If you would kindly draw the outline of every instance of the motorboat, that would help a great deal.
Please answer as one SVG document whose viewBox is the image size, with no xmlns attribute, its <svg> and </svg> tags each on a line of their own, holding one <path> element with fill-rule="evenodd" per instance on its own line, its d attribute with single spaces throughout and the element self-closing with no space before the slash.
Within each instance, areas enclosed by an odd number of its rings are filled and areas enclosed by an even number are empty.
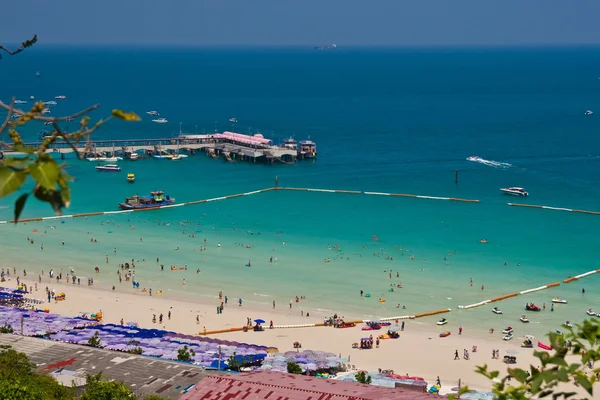
<svg viewBox="0 0 600 400">
<path fill-rule="evenodd" d="M 229 121 L 231 123 L 236 123 L 239 121 L 235 118 L 230 118 Z"/>
<path fill-rule="evenodd" d="M 186 158 L 182 155 L 178 154 L 171 156 L 171 160 L 180 160 L 184 158 Z"/>
<path fill-rule="evenodd" d="M 528 192 L 526 192 L 523 188 L 517 187 L 510 187 L 508 188 L 502 188 L 499 190 L 508 195 L 519 196 L 525 197 L 528 196 Z"/>
<path fill-rule="evenodd" d="M 30 96 L 30 100 L 34 100 L 36 98 L 33 96 L 34 95 Z"/>
<path fill-rule="evenodd" d="M 124 202 L 119 204 L 119 208 L 124 210 L 156 208 L 173 204 L 176 200 L 168 195 L 165 195 L 164 191 L 158 190 L 150 193 L 150 196 L 140 196 L 136 195 L 126 198 Z"/>
<path fill-rule="evenodd" d="M 116 172 L 122 171 L 120 170 L 122 169 L 115 164 L 107 164 L 105 165 L 99 165 L 95 167 L 97 171 Z"/>
<path fill-rule="evenodd" d="M 587 310 L 586 313 L 587 315 L 592 316 L 597 316 L 599 315 L 595 312 L 591 309 L 591 308 Z"/>
<path fill-rule="evenodd" d="M 148 115 L 153 116 L 159 117 L 157 116 L 161 115 L 156 111 L 149 111 L 145 113 Z"/>
<path fill-rule="evenodd" d="M 17 113 L 13 113 L 11 117 L 13 119 L 19 119 L 21 116 L 21 114 Z"/>
<path fill-rule="evenodd" d="M 512 334 L 513 332 L 513 328 L 510 326 L 508 327 L 504 330 L 501 332 L 504 334 Z"/>
<path fill-rule="evenodd" d="M 558 298 L 559 297 L 556 297 L 552 299 L 552 303 L 561 304 L 567 304 L 568 302 L 567 300 Z"/>
<path fill-rule="evenodd" d="M 44 108 L 41 113 L 44 114 L 49 114 L 51 112 L 49 108 Z"/>
<path fill-rule="evenodd" d="M 571 321 L 566 321 L 564 325 L 569 328 L 572 328 L 573 325 L 569 322 Z"/>
<path fill-rule="evenodd" d="M 443 318 L 437 322 L 437 325 L 444 325 L 448 323 L 448 320 L 444 318 Z"/>
<path fill-rule="evenodd" d="M 589 110 L 588 109 L 585 113 L 585 115 L 592 115 L 593 113 L 593 111 Z"/>
<path fill-rule="evenodd" d="M 135 152 L 130 154 L 129 158 L 131 161 L 135 161 L 139 159 L 139 155 Z"/>
<path fill-rule="evenodd" d="M 503 314 L 503 313 L 498 307 L 494 307 L 492 310 L 493 313 L 498 314 Z"/>
<path fill-rule="evenodd" d="M 47 105 L 57 105 L 57 102 L 52 100 L 53 101 L 45 101 L 44 104 Z"/>
<path fill-rule="evenodd" d="M 160 154 L 155 154 L 151 157 L 158 159 L 172 159 L 174 155 L 164 152 Z"/>
<path fill-rule="evenodd" d="M 38 135 L 41 140 L 45 140 L 50 138 L 52 137 L 51 132 L 50 132 L 46 130 L 41 130 Z"/>
<path fill-rule="evenodd" d="M 525 310 L 530 311 L 534 311 L 538 312 L 541 311 L 541 308 L 533 303 L 527 303 L 525 307 Z"/>
<path fill-rule="evenodd" d="M 513 335 L 514 334 L 510 333 L 503 336 L 503 340 L 505 341 L 509 341 L 513 339 Z"/>
<path fill-rule="evenodd" d="M 164 124 L 162 123 L 166 123 L 169 121 L 165 118 L 159 118 L 157 119 L 153 119 L 152 122 L 157 123 Z"/>
<path fill-rule="evenodd" d="M 528 318 L 526 318 L 523 314 L 520 318 L 520 321 L 524 323 L 528 323 L 530 322 Z"/>
<path fill-rule="evenodd" d="M 58 95 L 60 96 L 55 96 L 55 99 L 58 100 L 63 100 L 67 98 L 65 95 Z"/>
<path fill-rule="evenodd" d="M 127 176 L 127 181 L 130 183 L 134 183 L 135 181 L 135 175 L 132 173 L 128 173 Z"/>
<path fill-rule="evenodd" d="M 26 101 L 20 100 L 16 100 L 15 99 L 14 104 L 25 104 L 28 102 Z"/>
</svg>

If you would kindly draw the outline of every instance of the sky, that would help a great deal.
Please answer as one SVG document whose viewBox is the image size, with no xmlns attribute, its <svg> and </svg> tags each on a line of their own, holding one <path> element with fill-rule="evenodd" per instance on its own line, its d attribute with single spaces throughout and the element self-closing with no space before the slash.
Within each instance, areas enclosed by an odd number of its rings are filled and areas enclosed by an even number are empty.
<svg viewBox="0 0 600 400">
<path fill-rule="evenodd" d="M 335 43 L 342 46 L 456 46 L 600 44 L 600 0 L 594 0 L 346 0 L 65 0 L 17 0 L 2 5 L 3 20 L 0 26 L 0 43 L 17 43 L 38 33 L 41 44 L 129 45 L 238 46 L 291 46 Z"/>
</svg>

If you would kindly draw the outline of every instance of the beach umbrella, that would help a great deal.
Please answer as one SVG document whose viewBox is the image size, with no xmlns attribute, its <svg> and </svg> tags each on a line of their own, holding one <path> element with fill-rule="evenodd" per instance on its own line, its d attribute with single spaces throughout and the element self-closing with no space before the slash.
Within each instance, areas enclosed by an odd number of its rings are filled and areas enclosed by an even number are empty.
<svg viewBox="0 0 600 400">
<path fill-rule="evenodd" d="M 259 324 L 264 324 L 266 321 L 262 319 L 256 319 L 253 321 Z"/>
</svg>

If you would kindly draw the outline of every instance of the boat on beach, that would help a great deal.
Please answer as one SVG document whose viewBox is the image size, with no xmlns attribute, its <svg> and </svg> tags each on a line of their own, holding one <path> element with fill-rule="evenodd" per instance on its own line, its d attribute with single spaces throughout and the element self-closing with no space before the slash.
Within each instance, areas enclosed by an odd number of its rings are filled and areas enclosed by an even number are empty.
<svg viewBox="0 0 600 400">
<path fill-rule="evenodd" d="M 492 310 L 493 313 L 498 314 L 503 314 L 503 313 L 498 307 L 494 307 Z"/>
<path fill-rule="evenodd" d="M 504 336 L 503 335 L 503 340 L 505 341 L 509 341 L 513 339 L 513 334 L 511 333 L 509 333 Z"/>
<path fill-rule="evenodd" d="M 121 169 L 118 165 L 114 164 L 108 164 L 104 165 L 99 165 L 95 167 L 97 171 L 114 172 L 119 172 L 122 170 Z"/>
<path fill-rule="evenodd" d="M 510 187 L 508 188 L 502 188 L 500 189 L 504 194 L 516 196 L 527 197 L 529 193 L 525 191 L 525 189 L 518 187 Z"/>
<path fill-rule="evenodd" d="M 524 323 L 528 323 L 530 322 L 528 318 L 526 318 L 523 314 L 520 318 L 520 321 Z"/>
<path fill-rule="evenodd" d="M 448 320 L 444 318 L 443 318 L 437 322 L 437 325 L 444 325 L 448 323 Z"/>
<path fill-rule="evenodd" d="M 586 313 L 587 315 L 592 316 L 597 316 L 599 315 L 595 312 L 591 309 L 591 308 L 587 310 Z"/>
<path fill-rule="evenodd" d="M 510 326 L 508 327 L 501 332 L 504 334 L 511 334 L 513 332 L 513 328 Z"/>
<path fill-rule="evenodd" d="M 142 196 L 136 195 L 126 198 L 124 202 L 120 203 L 118 207 L 123 210 L 140 209 L 157 208 L 163 206 L 170 205 L 174 203 L 175 199 L 170 197 L 169 195 L 165 195 L 164 191 L 160 190 L 150 192 L 150 196 Z"/>
</svg>

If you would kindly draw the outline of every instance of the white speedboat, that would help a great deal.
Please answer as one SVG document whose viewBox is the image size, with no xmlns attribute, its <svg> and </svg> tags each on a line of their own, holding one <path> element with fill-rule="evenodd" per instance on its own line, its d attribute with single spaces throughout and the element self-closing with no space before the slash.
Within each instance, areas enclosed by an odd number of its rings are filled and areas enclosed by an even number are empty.
<svg viewBox="0 0 600 400">
<path fill-rule="evenodd" d="M 162 123 L 166 123 L 169 121 L 165 118 L 159 118 L 157 119 L 153 119 L 152 122 L 157 123 L 164 124 Z"/>
<path fill-rule="evenodd" d="M 14 119 L 19 119 L 21 116 L 21 114 L 17 113 L 13 113 L 15 114 L 12 114 L 11 118 Z"/>
<path fill-rule="evenodd" d="M 184 158 L 186 158 L 182 155 L 178 154 L 172 156 L 171 160 L 180 160 Z"/>
<path fill-rule="evenodd" d="M 509 326 L 510 327 L 508 327 L 504 330 L 501 332 L 504 334 L 512 334 L 513 332 L 513 328 Z"/>
<path fill-rule="evenodd" d="M 498 307 L 494 307 L 492 310 L 493 313 L 498 314 L 503 314 L 503 313 Z"/>
<path fill-rule="evenodd" d="M 28 102 L 26 101 L 20 100 L 16 100 L 15 99 L 14 104 L 25 104 Z"/>
<path fill-rule="evenodd" d="M 45 107 L 42 111 L 42 114 L 49 114 L 51 112 L 50 109 L 46 108 Z"/>
<path fill-rule="evenodd" d="M 437 322 L 437 325 L 443 325 L 447 324 L 448 320 L 447 322 L 447 319 L 443 318 Z"/>
<path fill-rule="evenodd" d="M 130 154 L 129 158 L 131 161 L 135 161 L 139 159 L 139 155 L 135 152 Z"/>
<path fill-rule="evenodd" d="M 30 100 L 34 100 L 36 98 L 33 96 L 34 95 L 30 96 Z"/>
<path fill-rule="evenodd" d="M 46 121 L 45 120 L 44 125 L 52 125 L 53 123 L 53 121 Z"/>
<path fill-rule="evenodd" d="M 145 113 L 148 115 L 153 116 L 159 117 L 157 116 L 161 115 L 156 111 L 149 111 Z"/>
<path fill-rule="evenodd" d="M 594 113 L 590 110 L 587 110 L 585 113 L 585 115 L 591 115 Z"/>
<path fill-rule="evenodd" d="M 587 315 L 592 316 L 598 316 L 598 314 L 591 309 L 588 309 L 586 312 Z"/>
<path fill-rule="evenodd" d="M 105 165 L 99 165 L 95 167 L 97 171 L 117 172 L 121 171 L 121 168 L 117 166 L 119 165 L 113 164 L 109 164 Z"/>
<path fill-rule="evenodd" d="M 567 304 L 568 302 L 567 300 L 558 298 L 559 297 L 556 297 L 552 299 L 552 303 L 563 304 Z"/>
<path fill-rule="evenodd" d="M 528 192 L 526 192 L 523 188 L 515 187 L 511 187 L 507 188 L 501 188 L 500 190 L 504 193 L 508 195 L 519 196 L 525 197 L 528 196 Z"/>
<path fill-rule="evenodd" d="M 573 325 L 569 322 L 571 321 L 566 321 L 564 325 L 567 327 L 572 328 Z"/>
<path fill-rule="evenodd" d="M 58 95 L 60 96 L 55 96 L 55 99 L 59 100 L 63 100 L 67 98 L 65 95 Z"/>
<path fill-rule="evenodd" d="M 57 105 L 57 102 L 52 100 L 53 101 L 45 101 L 44 104 L 47 105 Z"/>
<path fill-rule="evenodd" d="M 528 323 L 530 322 L 528 318 L 526 318 L 523 314 L 520 318 L 520 321 L 524 323 Z"/>
<path fill-rule="evenodd" d="M 153 158 L 160 159 L 172 159 L 173 157 L 173 155 L 166 153 L 164 154 L 156 154 L 152 156 Z"/>
<path fill-rule="evenodd" d="M 504 342 L 505 341 L 509 341 L 513 339 L 513 334 L 511 333 L 507 334 L 503 337 Z"/>
<path fill-rule="evenodd" d="M 239 121 L 235 118 L 230 118 L 229 121 L 231 123 L 236 123 Z"/>
</svg>

